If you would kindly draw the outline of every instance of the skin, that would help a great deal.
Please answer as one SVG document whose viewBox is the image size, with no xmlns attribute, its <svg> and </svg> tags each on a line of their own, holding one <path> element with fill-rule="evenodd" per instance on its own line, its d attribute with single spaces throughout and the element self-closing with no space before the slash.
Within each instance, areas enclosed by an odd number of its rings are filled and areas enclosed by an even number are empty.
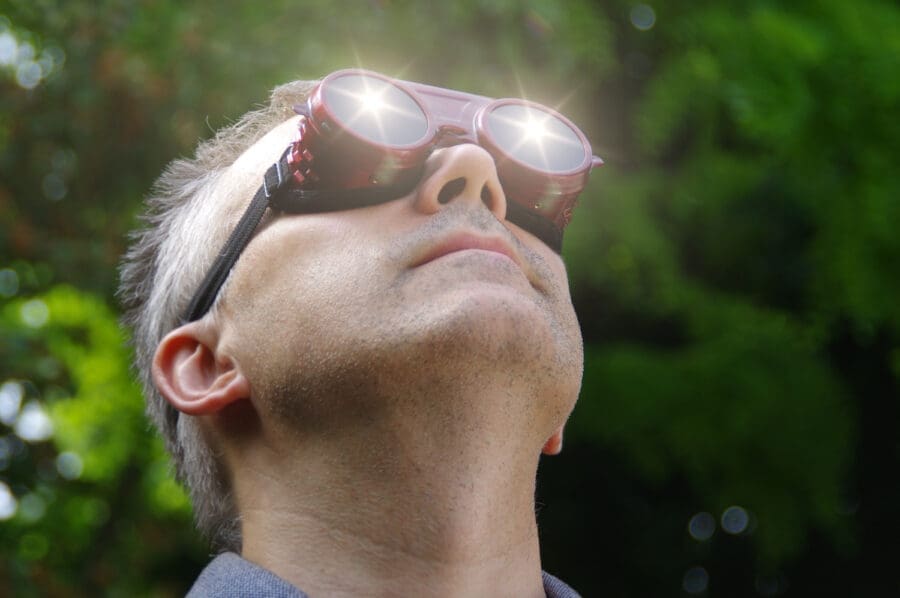
<svg viewBox="0 0 900 598">
<path fill-rule="evenodd" d="M 535 237 L 505 220 L 506 204 L 491 157 L 477 145 L 459 145 L 432 153 L 419 186 L 406 197 L 368 208 L 312 215 L 280 215 L 265 221 L 237 264 L 217 310 L 170 333 L 158 346 L 153 375 L 162 394 L 183 413 L 200 418 L 205 434 L 220 452 L 230 476 L 242 519 L 243 555 L 313 595 L 543 596 L 534 505 L 535 476 L 540 453 L 560 452 L 563 426 L 577 398 L 582 372 L 582 344 L 561 259 Z M 294 120 L 276 127 L 235 162 L 225 180 L 238 217 L 264 171 L 292 138 Z M 500 243 L 512 257 L 484 249 L 458 250 L 431 260 L 436 246 L 461 234 Z M 466 185 L 456 194 L 446 194 L 447 184 L 462 177 Z M 486 185 L 491 199 L 481 200 Z"/>
</svg>

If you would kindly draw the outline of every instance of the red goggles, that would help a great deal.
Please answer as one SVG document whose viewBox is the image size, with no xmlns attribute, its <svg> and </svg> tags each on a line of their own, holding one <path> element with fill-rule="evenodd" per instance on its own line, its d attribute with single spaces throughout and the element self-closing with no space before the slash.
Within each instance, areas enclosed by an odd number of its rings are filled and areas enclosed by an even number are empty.
<svg viewBox="0 0 900 598">
<path fill-rule="evenodd" d="M 585 188 L 592 168 L 603 164 L 601 159 L 593 155 L 587 137 L 569 120 L 551 108 L 521 99 L 495 99 L 396 79 L 365 70 L 343 70 L 328 75 L 316 86 L 305 104 L 294 107 L 301 116 L 297 137 L 266 173 L 264 182 L 193 298 L 183 321 L 197 320 L 207 312 L 230 271 L 268 207 L 294 213 L 333 211 L 372 205 L 400 197 L 411 191 L 420 179 L 426 159 L 434 149 L 469 142 L 483 147 L 493 158 L 507 201 L 507 219 L 532 232 L 557 252 L 561 251 L 562 234 L 571 217 L 578 196 Z"/>
</svg>

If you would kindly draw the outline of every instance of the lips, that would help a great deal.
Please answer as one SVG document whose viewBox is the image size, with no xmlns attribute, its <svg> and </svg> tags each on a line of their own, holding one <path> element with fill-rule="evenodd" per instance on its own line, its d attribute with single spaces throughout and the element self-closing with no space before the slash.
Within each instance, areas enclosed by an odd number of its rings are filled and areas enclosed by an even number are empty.
<svg viewBox="0 0 900 598">
<path fill-rule="evenodd" d="M 455 252 L 470 250 L 477 250 L 493 252 L 507 257 L 524 270 L 521 259 L 509 244 L 501 238 L 491 237 L 484 237 L 469 233 L 460 233 L 449 236 L 430 248 L 423 257 L 414 263 L 413 267 L 419 266 Z"/>
</svg>

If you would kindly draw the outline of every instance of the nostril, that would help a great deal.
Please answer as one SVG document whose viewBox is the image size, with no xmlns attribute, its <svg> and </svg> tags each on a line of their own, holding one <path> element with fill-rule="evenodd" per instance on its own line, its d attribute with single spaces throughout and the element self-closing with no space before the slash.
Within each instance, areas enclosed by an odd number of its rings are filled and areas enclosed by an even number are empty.
<svg viewBox="0 0 900 598">
<path fill-rule="evenodd" d="M 486 183 L 481 190 L 481 199 L 484 204 L 490 209 L 492 209 L 494 204 L 493 195 Z"/>
<path fill-rule="evenodd" d="M 438 200 L 440 204 L 445 204 L 447 203 L 462 193 L 465 188 L 466 183 L 466 179 L 462 177 L 459 177 L 448 182 L 443 186 L 438 195 Z"/>
</svg>

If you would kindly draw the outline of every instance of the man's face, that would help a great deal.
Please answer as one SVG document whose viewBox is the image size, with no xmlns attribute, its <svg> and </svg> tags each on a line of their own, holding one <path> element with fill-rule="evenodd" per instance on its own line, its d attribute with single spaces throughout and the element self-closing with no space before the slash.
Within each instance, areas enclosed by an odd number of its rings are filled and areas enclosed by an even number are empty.
<svg viewBox="0 0 900 598">
<path fill-rule="evenodd" d="M 563 422 L 574 404 L 580 385 L 583 358 L 580 332 L 569 295 L 562 259 L 533 235 L 505 220 L 505 200 L 490 156 L 476 145 L 460 145 L 436 151 L 429 157 L 422 180 L 412 194 L 377 206 L 318 214 L 278 215 L 263 223 L 237 263 L 222 299 L 218 316 L 223 338 L 250 382 L 256 408 L 276 419 L 337 424 L 405 413 L 422 418 L 422 409 L 436 411 L 439 418 L 474 413 L 479 417 L 499 416 L 504 424 L 545 436 Z M 240 181 L 233 190 L 248 201 L 262 174 L 290 141 L 297 123 L 294 119 L 277 127 L 245 153 L 230 170 L 229 180 Z M 411 402 L 411 395 L 424 397 L 457 387 L 460 404 L 439 405 Z M 504 396 L 494 404 L 475 403 L 478 394 Z"/>
</svg>

